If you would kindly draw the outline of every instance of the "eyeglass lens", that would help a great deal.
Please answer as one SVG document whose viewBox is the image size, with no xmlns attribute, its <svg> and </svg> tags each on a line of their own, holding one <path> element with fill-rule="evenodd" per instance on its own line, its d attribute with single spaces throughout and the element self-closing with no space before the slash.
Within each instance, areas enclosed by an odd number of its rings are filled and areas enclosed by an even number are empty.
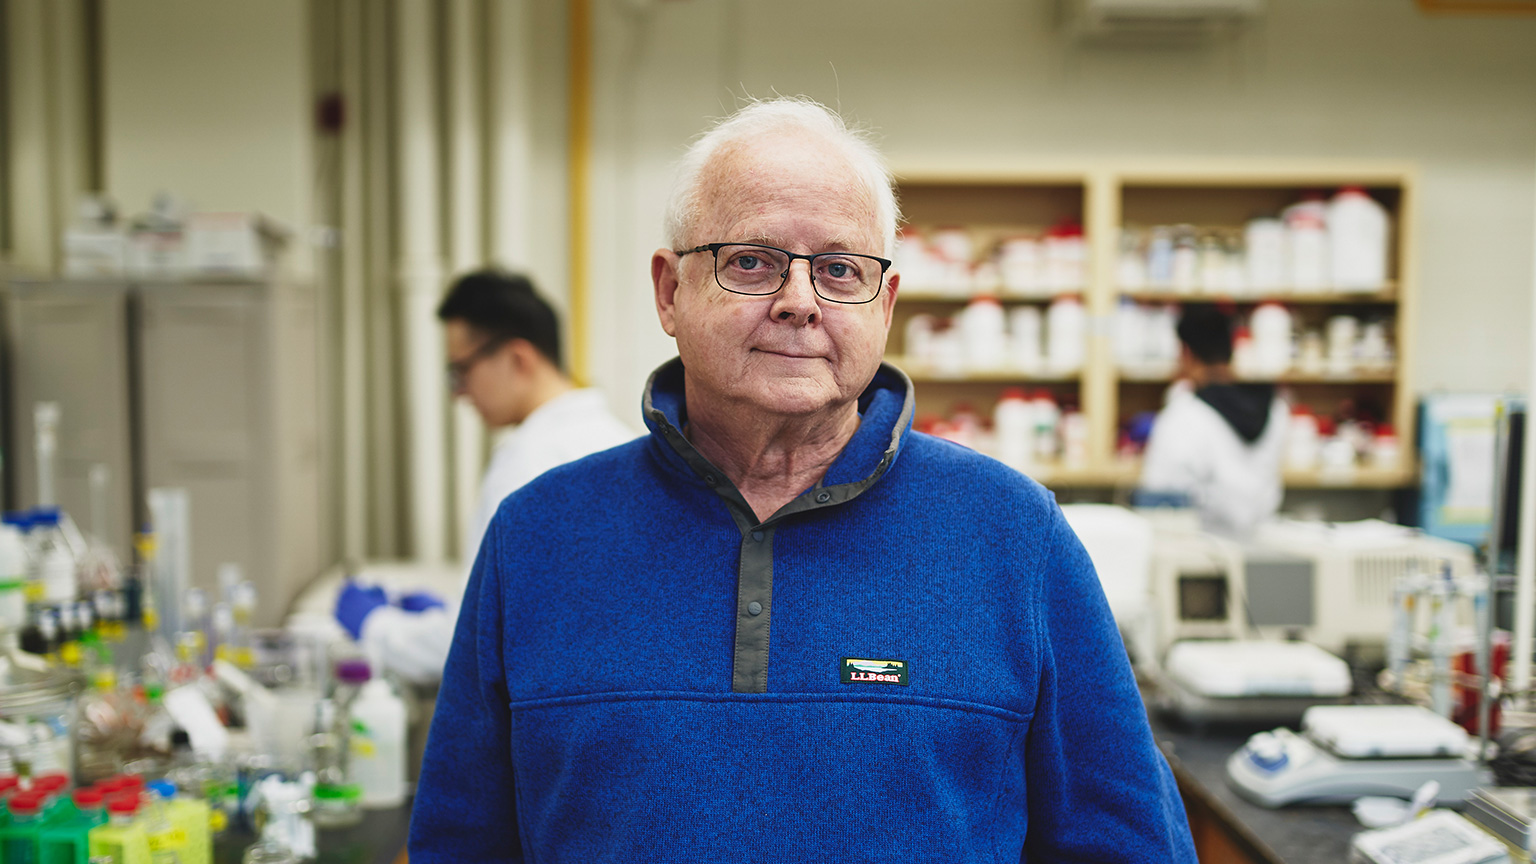
<svg viewBox="0 0 1536 864">
<path fill-rule="evenodd" d="M 791 260 L 784 251 L 769 247 L 742 244 L 722 246 L 715 255 L 715 277 L 722 288 L 739 294 L 762 295 L 776 293 L 786 281 Z M 819 295 L 834 302 L 863 303 L 873 298 L 881 286 L 883 271 L 880 261 L 871 257 L 848 253 L 822 253 L 811 257 L 810 264 L 813 286 Z"/>
</svg>

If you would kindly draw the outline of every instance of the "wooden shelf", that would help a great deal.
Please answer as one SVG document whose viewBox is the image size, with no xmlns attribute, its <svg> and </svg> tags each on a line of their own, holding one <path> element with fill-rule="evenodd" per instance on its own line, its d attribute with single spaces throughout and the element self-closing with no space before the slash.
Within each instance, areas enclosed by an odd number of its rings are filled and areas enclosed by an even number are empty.
<svg viewBox="0 0 1536 864">
<path fill-rule="evenodd" d="M 1042 370 L 1033 372 L 1014 369 L 951 371 L 936 369 L 900 356 L 886 356 L 885 361 L 902 369 L 915 382 L 925 381 L 934 382 L 979 382 L 1020 383 L 1041 382 L 1046 383 L 1075 382 L 1081 379 L 1080 372 L 1056 373 Z"/>
<path fill-rule="evenodd" d="M 1042 294 L 1026 295 L 982 292 L 958 293 L 920 287 L 908 288 L 904 286 L 898 290 L 898 302 L 945 303 L 967 303 L 979 297 L 990 297 L 1004 304 L 1049 304 L 1058 297 L 1065 296 L 1081 297 L 1085 292 L 1083 288 L 1065 289 Z"/>
<path fill-rule="evenodd" d="M 1044 484 L 1060 487 L 1135 487 L 1140 463 L 1115 456 L 1120 419 L 1161 405 L 1156 388 L 1172 382 L 1172 371 L 1136 372 L 1117 368 L 1113 322 L 1121 300 L 1151 303 L 1228 302 L 1247 312 L 1263 301 L 1289 305 L 1299 327 L 1316 328 L 1339 313 L 1388 318 L 1392 326 L 1397 358 L 1393 369 L 1341 375 L 1292 373 L 1240 379 L 1296 386 L 1298 397 L 1318 411 L 1331 412 L 1360 397 L 1379 405 L 1405 451 L 1403 465 L 1412 466 L 1416 419 L 1412 375 L 1417 262 L 1417 173 L 1413 165 L 1380 161 L 1256 160 L 1067 160 L 1048 164 L 1000 159 L 894 166 L 907 223 L 916 226 L 962 225 L 973 232 L 979 252 L 1008 231 L 1037 231 L 1066 220 L 1083 225 L 1088 283 L 1079 289 L 1022 296 L 987 292 L 1006 307 L 1045 306 L 1062 293 L 1079 297 L 1089 320 L 1088 350 L 1082 372 L 1067 375 L 1017 370 L 945 373 L 908 361 L 904 326 L 915 314 L 954 315 L 979 292 L 941 290 L 934 284 L 904 283 L 898 293 L 887 358 L 918 382 L 919 411 L 941 417 L 963 402 L 985 417 L 1003 386 L 1041 384 L 1080 408 L 1088 425 L 1087 464 L 1079 467 L 1044 466 L 1029 473 Z M 1169 290 L 1125 289 L 1115 283 L 1122 227 L 1186 224 L 1234 230 L 1258 212 L 1273 212 L 1294 202 L 1306 191 L 1347 186 L 1363 186 L 1388 208 L 1392 218 L 1390 282 L 1371 292 L 1271 290 L 1253 294 L 1184 294 Z M 1387 470 L 1362 467 L 1345 473 L 1287 472 L 1284 483 L 1293 489 L 1391 489 L 1415 484 L 1412 467 Z"/>
<path fill-rule="evenodd" d="M 1237 375 L 1237 381 L 1248 383 L 1305 384 L 1334 384 L 1345 385 L 1368 384 L 1394 384 L 1399 379 L 1396 370 L 1363 371 L 1347 374 L 1289 372 L 1278 375 Z M 1121 383 L 1169 384 L 1174 380 L 1174 373 L 1144 372 L 1117 370 L 1117 378 Z"/>
<path fill-rule="evenodd" d="M 1100 487 L 1133 488 L 1139 479 L 1139 464 L 1122 462 L 1099 466 L 1068 467 L 1060 465 L 1042 465 L 1023 472 L 1044 486 L 1071 487 Z"/>
<path fill-rule="evenodd" d="M 1168 290 L 1134 289 L 1121 289 L 1118 295 L 1124 298 L 1149 303 L 1232 303 L 1238 305 L 1255 305 L 1268 302 L 1287 304 L 1336 305 L 1397 304 L 1399 297 L 1398 286 L 1394 282 L 1376 291 L 1360 292 L 1275 291 L 1258 294 L 1185 293 Z"/>
<path fill-rule="evenodd" d="M 1387 468 L 1359 465 L 1344 471 L 1306 470 L 1284 469 L 1283 484 L 1287 489 L 1393 489 L 1414 486 L 1418 480 L 1414 467 L 1398 468 Z M 1082 473 L 1085 475 L 1114 480 L 1110 485 L 1134 487 L 1140 475 L 1141 460 L 1118 460 L 1111 468 Z M 1080 482 L 1066 485 L 1095 485 Z M 1045 480 L 1035 477 L 1044 484 Z"/>
<path fill-rule="evenodd" d="M 1284 473 L 1284 482 L 1287 488 L 1303 488 L 1320 489 L 1333 488 L 1388 489 L 1409 487 L 1417 484 L 1417 473 L 1410 468 L 1381 468 L 1369 466 L 1357 466 L 1347 471 L 1299 470 L 1287 469 Z"/>
</svg>

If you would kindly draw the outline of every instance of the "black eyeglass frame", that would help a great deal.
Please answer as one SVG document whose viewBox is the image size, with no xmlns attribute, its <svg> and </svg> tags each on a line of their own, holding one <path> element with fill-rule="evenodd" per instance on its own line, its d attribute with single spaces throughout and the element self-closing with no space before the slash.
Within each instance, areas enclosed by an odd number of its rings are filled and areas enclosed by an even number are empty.
<svg viewBox="0 0 1536 864">
<path fill-rule="evenodd" d="M 892 264 L 891 260 L 871 255 L 847 252 L 827 252 L 808 255 L 793 253 L 783 249 L 763 244 L 735 242 L 718 242 L 699 245 L 690 249 L 672 251 L 680 257 L 709 250 L 714 258 L 712 270 L 717 284 L 722 290 L 742 296 L 771 296 L 781 290 L 787 283 L 792 265 L 795 260 L 807 260 L 810 279 L 816 295 L 826 301 L 843 305 L 864 305 L 878 298 L 884 286 L 885 276 Z M 718 253 L 721 248 L 739 246 L 769 250 L 784 254 L 788 259 L 779 285 L 774 291 L 763 293 L 749 293 L 730 289 L 720 281 L 718 269 Z M 862 258 L 878 262 L 881 266 L 880 281 L 874 294 L 866 300 L 851 301 L 832 298 L 821 294 L 814 275 L 814 260 L 819 257 L 830 257 L 834 256 Z"/>
<path fill-rule="evenodd" d="M 489 338 L 470 352 L 467 357 L 447 362 L 445 370 L 450 392 L 455 392 L 462 388 L 469 374 L 476 365 L 493 354 L 510 341 L 512 337 Z"/>
</svg>

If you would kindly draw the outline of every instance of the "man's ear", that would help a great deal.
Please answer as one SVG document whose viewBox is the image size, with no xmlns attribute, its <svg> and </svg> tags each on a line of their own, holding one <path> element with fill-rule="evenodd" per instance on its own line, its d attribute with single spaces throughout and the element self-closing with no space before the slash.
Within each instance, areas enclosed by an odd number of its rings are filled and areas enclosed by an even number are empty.
<svg viewBox="0 0 1536 864">
<path fill-rule="evenodd" d="M 532 369 L 537 359 L 540 355 L 537 349 L 528 340 L 521 338 L 514 338 L 507 341 L 501 350 L 507 352 L 512 362 L 514 370 L 520 373 L 525 373 Z"/>
<path fill-rule="evenodd" d="M 676 337 L 675 318 L 675 304 L 679 281 L 680 257 L 670 249 L 660 248 L 653 255 L 651 262 L 651 271 L 654 293 L 654 299 L 660 323 L 666 333 L 670 336 Z"/>
<path fill-rule="evenodd" d="M 900 273 L 892 271 L 889 275 L 879 300 L 884 306 L 883 312 L 884 316 L 884 326 L 888 332 L 893 318 L 893 311 L 897 296 L 900 277 Z"/>
</svg>

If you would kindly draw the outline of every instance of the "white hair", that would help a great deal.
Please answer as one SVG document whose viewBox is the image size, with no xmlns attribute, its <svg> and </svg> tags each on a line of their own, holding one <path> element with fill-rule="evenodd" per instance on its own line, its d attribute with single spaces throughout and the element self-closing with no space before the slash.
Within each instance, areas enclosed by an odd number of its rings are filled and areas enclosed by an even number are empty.
<svg viewBox="0 0 1536 864">
<path fill-rule="evenodd" d="M 900 213 L 894 190 L 894 178 L 883 158 L 864 131 L 850 128 L 839 114 L 808 97 L 781 97 L 770 100 L 753 100 L 708 130 L 691 145 L 679 163 L 667 205 L 665 220 L 666 239 L 671 248 L 680 249 L 689 241 L 688 234 L 698 218 L 700 206 L 700 180 L 705 168 L 724 146 L 789 128 L 797 128 L 828 141 L 849 161 L 856 175 L 869 192 L 883 239 L 883 254 L 888 258 L 893 252 Z"/>
</svg>

